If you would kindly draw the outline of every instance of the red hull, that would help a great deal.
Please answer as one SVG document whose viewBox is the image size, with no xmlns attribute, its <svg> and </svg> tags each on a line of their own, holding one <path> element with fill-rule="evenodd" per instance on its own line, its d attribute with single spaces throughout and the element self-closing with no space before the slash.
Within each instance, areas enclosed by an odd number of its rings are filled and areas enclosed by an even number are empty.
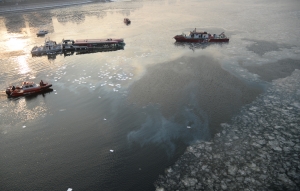
<svg viewBox="0 0 300 191">
<path fill-rule="evenodd" d="M 30 88 L 16 87 L 13 91 L 12 87 L 10 87 L 6 89 L 6 93 L 8 96 L 9 97 L 18 97 L 23 96 L 36 94 L 45 92 L 51 90 L 53 90 L 49 88 L 52 87 L 52 84 L 49 84 L 47 83 L 41 86 L 29 87 Z"/>
<path fill-rule="evenodd" d="M 177 35 L 174 37 L 177 42 L 182 42 L 197 43 L 215 42 L 229 42 L 229 39 L 227 38 L 218 39 L 216 38 L 210 38 L 206 39 L 200 38 L 187 38 L 181 35 Z"/>
</svg>

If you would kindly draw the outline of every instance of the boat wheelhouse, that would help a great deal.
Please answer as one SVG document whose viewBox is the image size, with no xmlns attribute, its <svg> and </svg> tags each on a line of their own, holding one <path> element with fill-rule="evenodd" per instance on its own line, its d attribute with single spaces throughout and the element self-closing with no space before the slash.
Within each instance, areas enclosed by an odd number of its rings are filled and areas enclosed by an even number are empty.
<svg viewBox="0 0 300 191">
<path fill-rule="evenodd" d="M 34 46 L 31 51 L 31 54 L 35 56 L 39 56 L 49 54 L 58 53 L 62 51 L 62 49 L 61 44 L 57 44 L 56 41 L 53 41 L 49 39 L 46 39 L 44 45 L 40 46 Z"/>
</svg>

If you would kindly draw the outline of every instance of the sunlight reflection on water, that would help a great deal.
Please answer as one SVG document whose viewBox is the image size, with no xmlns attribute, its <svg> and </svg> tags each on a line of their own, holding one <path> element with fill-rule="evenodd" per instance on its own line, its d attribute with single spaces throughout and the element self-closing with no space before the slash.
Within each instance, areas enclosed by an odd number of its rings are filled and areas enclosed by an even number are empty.
<svg viewBox="0 0 300 191">
<path fill-rule="evenodd" d="M 263 9 L 251 3 L 243 3 L 242 10 L 237 10 L 234 1 L 230 4 L 207 1 L 203 2 L 189 1 L 182 2 L 172 1 L 159 1 L 137 2 L 110 2 L 45 10 L 0 16 L 0 58 L 1 64 L 0 79 L 1 89 L 8 84 L 30 79 L 43 80 L 53 83 L 54 92 L 46 95 L 14 99 L 1 98 L 0 127 L 4 142 L 10 142 L 10 146 L 17 149 L 13 154 L 10 149 L 5 150 L 6 155 L 14 157 L 5 167 L 7 188 L 18 190 L 13 186 L 24 186 L 24 190 L 43 190 L 39 186 L 46 185 L 49 190 L 68 190 L 60 187 L 67 181 L 75 190 L 85 190 L 101 188 L 105 190 L 129 190 L 134 187 L 138 190 L 153 190 L 153 181 L 171 161 L 165 158 L 167 152 L 176 158 L 184 151 L 185 143 L 195 139 L 209 137 L 210 126 L 219 127 L 217 123 L 226 121 L 232 114 L 230 108 L 238 109 L 238 104 L 233 104 L 240 99 L 250 101 L 247 92 L 248 88 L 241 80 L 251 80 L 246 69 L 242 70 L 238 62 L 253 63 L 270 61 L 266 54 L 260 56 L 246 47 L 251 43 L 243 38 L 274 40 L 273 27 L 266 27 L 275 16 L 269 12 L 269 16 L 257 20 L 258 14 L 249 14 L 255 6 L 256 13 Z M 50 60 L 47 56 L 31 57 L 30 51 L 33 46 L 43 45 L 46 37 L 59 43 L 61 39 L 110 38 L 124 38 L 126 45 L 123 50 L 86 54 L 58 55 Z M 194 29 L 217 33 L 225 31 L 230 37 L 230 43 L 222 45 L 213 45 L 197 48 L 192 45 L 186 46 L 177 46 L 172 36 Z M 30 150 L 24 153 L 13 145 L 16 133 L 21 135 L 19 141 Z M 36 30 L 48 28 L 50 32 L 44 37 L 36 37 Z M 22 172 L 18 179 L 21 185 L 15 185 L 13 174 L 14 169 Z M 32 157 L 32 153 L 41 153 L 47 151 L 52 156 L 44 160 L 42 155 Z M 239 76 L 241 81 L 222 70 L 220 65 Z M 131 19 L 131 26 L 124 25 L 123 20 L 125 16 Z M 39 144 L 27 142 L 37 137 L 42 140 Z M 25 174 L 33 168 L 41 171 L 40 173 Z M 151 102 L 160 106 L 156 108 L 147 107 Z M 27 166 L 22 165 L 25 158 L 29 161 Z M 41 178 L 41 172 L 47 172 L 47 176 Z M 57 179 L 57 173 L 65 177 Z M 43 141 L 51 136 L 50 142 Z M 291 30 L 287 27 L 279 30 Z M 263 19 L 261 23 L 255 21 Z"/>
<path fill-rule="evenodd" d="M 22 56 L 20 56 L 16 58 L 17 61 L 16 62 L 18 63 L 19 67 L 19 74 L 25 74 L 31 72 L 31 70 L 28 65 L 27 60 L 28 56 L 24 55 Z"/>
</svg>

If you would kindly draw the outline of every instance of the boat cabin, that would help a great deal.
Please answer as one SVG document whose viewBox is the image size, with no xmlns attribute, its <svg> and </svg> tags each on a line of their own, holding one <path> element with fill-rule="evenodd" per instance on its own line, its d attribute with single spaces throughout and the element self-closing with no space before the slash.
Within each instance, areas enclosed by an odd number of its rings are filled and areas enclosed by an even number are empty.
<svg viewBox="0 0 300 191">
<path fill-rule="evenodd" d="M 37 87 L 37 85 L 33 82 L 23 82 L 21 86 L 22 89 L 27 89 Z"/>
<path fill-rule="evenodd" d="M 211 34 L 208 33 L 204 31 L 205 32 L 200 32 L 190 31 L 190 37 L 193 38 L 197 38 L 206 39 L 210 38 Z"/>
<path fill-rule="evenodd" d="M 65 44 L 74 44 L 74 40 L 64 40 L 63 38 L 62 42 Z"/>
</svg>

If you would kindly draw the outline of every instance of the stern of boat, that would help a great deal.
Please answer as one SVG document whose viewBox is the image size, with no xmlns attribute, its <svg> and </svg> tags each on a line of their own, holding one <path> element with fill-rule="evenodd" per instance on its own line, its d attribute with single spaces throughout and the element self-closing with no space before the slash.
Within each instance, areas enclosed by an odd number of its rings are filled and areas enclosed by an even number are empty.
<svg viewBox="0 0 300 191">
<path fill-rule="evenodd" d="M 11 94 L 11 89 L 9 88 L 7 88 L 6 91 L 5 91 L 8 96 L 12 95 Z"/>
</svg>

